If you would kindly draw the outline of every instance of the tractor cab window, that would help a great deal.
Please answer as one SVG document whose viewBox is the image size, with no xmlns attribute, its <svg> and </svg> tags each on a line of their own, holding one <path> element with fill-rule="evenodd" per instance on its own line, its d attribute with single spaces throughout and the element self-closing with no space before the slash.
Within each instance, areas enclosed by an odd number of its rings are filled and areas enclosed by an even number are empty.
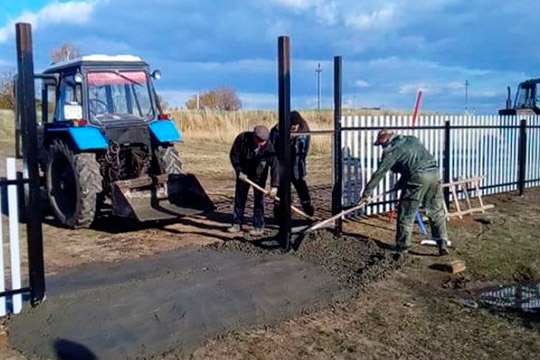
<svg viewBox="0 0 540 360">
<path fill-rule="evenodd" d="M 535 85 L 531 85 L 527 84 L 519 87 L 518 90 L 516 97 L 515 107 L 518 109 L 529 109 L 533 107 L 534 103 L 533 90 L 535 90 Z"/>
<path fill-rule="evenodd" d="M 88 107 L 91 121 L 99 122 L 104 121 L 127 120 L 149 120 L 154 118 L 155 116 L 150 95 L 150 90 L 147 75 L 144 71 L 105 71 L 101 72 L 91 72 L 87 75 L 88 93 Z"/>
<path fill-rule="evenodd" d="M 70 120 L 65 112 L 69 106 L 74 107 L 80 107 L 82 103 L 82 90 L 80 85 L 75 82 L 73 74 L 62 78 L 60 85 L 60 92 L 58 100 L 58 105 L 56 108 L 56 117 L 57 121 L 63 121 Z"/>
<path fill-rule="evenodd" d="M 535 95 L 534 104 L 536 108 L 540 108 L 540 83 L 536 83 L 535 91 Z"/>
</svg>

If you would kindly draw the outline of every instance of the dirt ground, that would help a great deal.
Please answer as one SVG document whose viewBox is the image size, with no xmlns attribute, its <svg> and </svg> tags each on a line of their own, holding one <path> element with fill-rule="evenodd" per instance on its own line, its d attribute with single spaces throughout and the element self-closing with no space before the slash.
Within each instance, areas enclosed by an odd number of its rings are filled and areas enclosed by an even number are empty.
<svg viewBox="0 0 540 360">
<path fill-rule="evenodd" d="M 448 259 L 465 260 L 467 271 L 453 276 L 432 268 L 441 261 L 434 248 L 415 246 L 399 270 L 388 278 L 369 285 L 353 298 L 317 312 L 298 316 L 280 324 L 236 331 L 210 340 L 191 355 L 191 359 L 398 359 L 540 359 L 540 318 L 536 315 L 502 313 L 483 307 L 474 310 L 459 303 L 462 298 L 474 298 L 478 290 L 490 286 L 519 282 L 540 282 L 540 190 L 534 189 L 521 198 L 513 193 L 485 198 L 486 203 L 496 204 L 488 213 L 450 220 L 449 225 L 453 249 Z M 229 225 L 231 205 L 234 189 L 233 175 L 228 162 L 228 147 L 218 144 L 186 144 L 179 145 L 186 170 L 196 173 L 218 207 L 216 213 L 209 218 L 198 216 L 182 219 L 175 223 L 147 225 L 128 223 L 114 219 L 102 219 L 92 229 L 72 231 L 59 228 L 51 221 L 44 225 L 44 243 L 47 274 L 53 274 L 78 265 L 96 262 L 114 262 L 152 255 L 188 245 L 205 245 L 222 242 L 232 238 L 224 229 Z M 382 215 L 348 222 L 344 225 L 345 232 L 359 241 L 370 241 L 382 247 L 393 242 L 395 224 Z M 330 203 L 330 157 L 323 154 L 310 158 L 310 178 L 316 206 L 321 217 L 328 215 Z M 0 354 L 6 354 L 6 359 L 25 359 L 9 346 L 9 326 L 2 324 L 0 328 Z M 0 144 L 0 154 L 10 153 L 11 143 Z M 172 352 L 160 359 L 175 359 L 179 356 Z"/>
</svg>

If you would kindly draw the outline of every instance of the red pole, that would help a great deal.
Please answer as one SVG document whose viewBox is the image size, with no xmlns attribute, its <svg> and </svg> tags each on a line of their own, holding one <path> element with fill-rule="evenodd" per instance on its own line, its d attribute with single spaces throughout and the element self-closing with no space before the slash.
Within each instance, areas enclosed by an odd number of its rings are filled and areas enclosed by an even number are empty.
<svg viewBox="0 0 540 360">
<path fill-rule="evenodd" d="M 416 126 L 416 122 L 420 112 L 423 97 L 423 93 L 422 90 L 419 90 L 417 96 L 416 100 L 415 107 L 412 119 L 412 125 L 413 127 Z"/>
</svg>

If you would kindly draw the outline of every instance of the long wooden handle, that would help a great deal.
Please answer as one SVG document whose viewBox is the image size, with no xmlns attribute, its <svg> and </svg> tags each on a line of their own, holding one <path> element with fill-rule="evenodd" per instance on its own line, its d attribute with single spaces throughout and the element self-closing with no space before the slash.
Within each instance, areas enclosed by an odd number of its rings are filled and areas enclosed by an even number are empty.
<svg viewBox="0 0 540 360">
<path fill-rule="evenodd" d="M 318 229 L 348 214 L 361 209 L 371 202 L 378 199 L 383 197 L 391 192 L 386 192 L 376 196 L 372 196 L 354 206 L 354 207 L 344 210 L 337 214 L 325 220 L 320 221 L 305 230 L 305 232 L 310 232 Z"/>
<path fill-rule="evenodd" d="M 241 180 L 245 182 L 264 194 L 269 196 L 269 191 L 261 187 L 257 184 L 247 178 L 242 178 Z M 312 221 L 315 221 L 318 220 L 313 217 L 308 215 L 301 210 L 292 205 L 290 206 L 292 210 L 298 214 Z M 280 200 L 277 196 L 273 198 L 279 202 Z"/>
</svg>

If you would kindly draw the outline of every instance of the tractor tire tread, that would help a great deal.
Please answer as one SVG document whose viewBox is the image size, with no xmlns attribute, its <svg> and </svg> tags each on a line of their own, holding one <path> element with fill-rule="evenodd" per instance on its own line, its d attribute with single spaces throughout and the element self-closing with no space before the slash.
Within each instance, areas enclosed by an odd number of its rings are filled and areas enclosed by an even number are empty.
<svg viewBox="0 0 540 360">
<path fill-rule="evenodd" d="M 182 174 L 183 172 L 182 167 L 182 163 L 177 149 L 173 146 L 166 147 L 162 147 L 158 148 L 158 159 L 162 173 L 167 174 Z"/>
</svg>

